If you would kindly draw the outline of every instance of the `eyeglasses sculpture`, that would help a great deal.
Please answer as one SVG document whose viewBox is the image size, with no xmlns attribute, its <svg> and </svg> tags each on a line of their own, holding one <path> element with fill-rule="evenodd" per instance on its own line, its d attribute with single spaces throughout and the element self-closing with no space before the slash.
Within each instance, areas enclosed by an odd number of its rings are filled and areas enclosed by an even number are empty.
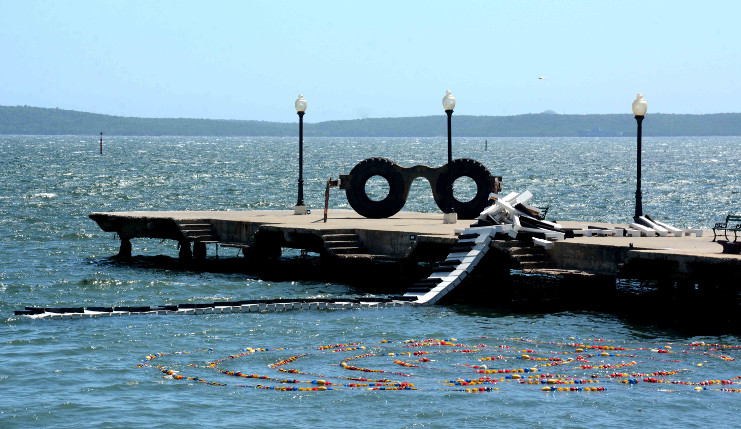
<svg viewBox="0 0 741 429">
<path fill-rule="evenodd" d="M 460 219 L 474 219 L 487 207 L 490 193 L 501 193 L 502 177 L 492 175 L 484 165 L 472 159 L 464 158 L 453 160 L 451 166 L 445 165 L 435 168 L 424 165 L 409 167 L 403 167 L 386 158 L 374 157 L 359 162 L 347 175 L 340 175 L 340 188 L 345 190 L 349 204 L 357 213 L 368 218 L 388 218 L 399 212 L 406 203 L 411 185 L 416 178 L 423 177 L 429 181 L 436 204 L 444 213 L 449 202 L 452 198 L 454 210 Z M 476 184 L 476 195 L 469 201 L 460 201 L 455 198 L 451 184 L 461 177 L 470 177 Z M 366 190 L 366 183 L 375 176 L 380 176 L 388 182 L 389 187 L 388 194 L 381 200 L 370 199 Z"/>
</svg>

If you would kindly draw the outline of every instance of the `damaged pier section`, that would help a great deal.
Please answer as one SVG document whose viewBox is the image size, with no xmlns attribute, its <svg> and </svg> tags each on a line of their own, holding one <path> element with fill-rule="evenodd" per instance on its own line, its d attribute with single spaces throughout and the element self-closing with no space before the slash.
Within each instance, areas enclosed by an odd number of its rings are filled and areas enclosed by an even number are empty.
<svg viewBox="0 0 741 429">
<path fill-rule="evenodd" d="M 741 284 L 741 255 L 724 254 L 720 245 L 711 241 L 709 235 L 655 237 L 577 234 L 544 247 L 535 245 L 533 239 L 493 232 L 488 239 L 469 238 L 471 251 L 486 246 L 476 265 L 439 302 L 464 302 L 521 312 L 576 310 L 606 311 L 629 315 L 650 323 L 657 322 L 724 326 L 727 332 L 739 332 L 739 296 Z M 247 265 L 271 261 L 286 265 L 284 271 L 294 268 L 289 262 L 279 260 L 283 249 L 290 248 L 319 254 L 319 269 L 334 281 L 344 278 L 348 284 L 359 284 L 371 292 L 409 294 L 415 283 L 433 274 L 452 252 L 471 221 L 460 221 L 456 224 L 442 224 L 441 214 L 402 212 L 385 219 L 367 219 L 350 210 L 330 210 L 327 222 L 318 214 L 297 216 L 288 211 L 212 211 L 91 213 L 90 217 L 105 231 L 116 233 L 121 240 L 120 259 L 131 259 L 131 240 L 145 238 L 173 240 L 179 244 L 179 258 L 185 262 L 212 261 L 216 249 L 223 247 L 239 248 L 244 257 L 238 259 Z M 564 221 L 559 223 L 566 229 L 575 231 L 613 229 L 616 225 Z"/>
</svg>

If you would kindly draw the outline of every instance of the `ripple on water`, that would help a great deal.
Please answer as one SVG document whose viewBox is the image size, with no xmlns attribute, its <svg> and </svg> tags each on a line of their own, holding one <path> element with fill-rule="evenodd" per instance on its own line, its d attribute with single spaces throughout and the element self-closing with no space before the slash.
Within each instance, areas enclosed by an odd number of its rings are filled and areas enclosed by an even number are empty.
<svg viewBox="0 0 741 429">
<path fill-rule="evenodd" d="M 666 341 L 687 342 L 689 338 L 652 327 L 632 325 L 616 317 L 591 313 L 503 314 L 484 307 L 467 306 L 319 312 L 305 311 L 172 317 L 144 316 L 74 320 L 35 320 L 13 316 L 13 311 L 27 305 L 58 306 L 158 305 L 230 299 L 345 296 L 357 292 L 344 285 L 332 283 L 267 281 L 239 274 L 218 274 L 185 272 L 165 262 L 177 253 L 174 243 L 134 239 L 135 262 L 123 267 L 107 259 L 118 251 L 116 235 L 102 232 L 86 215 L 92 211 L 289 209 L 295 201 L 297 169 L 295 138 L 107 137 L 105 155 L 99 156 L 97 139 L 77 136 L 0 136 L 4 170 L 19 173 L 5 176 L 0 193 L 0 351 L 0 386 L 3 390 L 0 418 L 11 426 L 78 427 L 81 421 L 94 426 L 138 427 L 157 422 L 162 426 L 194 422 L 228 425 L 354 426 L 359 423 L 394 427 L 487 426 L 642 426 L 681 419 L 683 425 L 724 425 L 740 412 L 736 395 L 710 392 L 615 389 L 602 395 L 573 394 L 549 395 L 538 390 L 506 389 L 478 396 L 455 392 L 381 392 L 283 393 L 227 388 L 169 380 L 136 365 L 150 353 L 211 348 L 220 356 L 251 347 L 310 347 L 347 342 L 485 336 L 561 341 L 572 337 L 602 337 L 659 344 Z M 537 206 L 549 205 L 554 218 L 625 223 L 632 214 L 635 170 L 634 141 L 629 138 L 488 138 L 488 151 L 483 151 L 483 139 L 455 138 L 454 155 L 478 159 L 495 174 L 504 176 L 504 192 L 532 190 Z M 650 138 L 644 138 L 644 210 L 680 227 L 709 227 L 717 216 L 735 207 L 741 174 L 734 162 L 741 158 L 741 138 Z M 311 138 L 305 144 L 305 197 L 308 207 L 322 208 L 326 178 L 348 173 L 354 164 L 369 156 L 385 156 L 405 165 L 443 165 L 445 141 L 439 138 Z M 404 210 L 437 212 L 427 182 L 416 181 Z M 738 364 L 708 358 L 703 367 L 712 375 L 738 376 Z M 348 207 L 342 191 L 332 192 L 329 207 Z M 691 339 L 739 345 L 737 337 Z M 266 359 L 258 369 L 265 372 Z"/>
</svg>

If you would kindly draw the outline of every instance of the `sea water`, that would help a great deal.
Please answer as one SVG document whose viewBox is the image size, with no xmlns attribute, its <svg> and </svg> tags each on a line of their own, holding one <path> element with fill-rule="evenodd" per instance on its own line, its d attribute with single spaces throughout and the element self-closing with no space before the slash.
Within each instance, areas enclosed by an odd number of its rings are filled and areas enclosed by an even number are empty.
<svg viewBox="0 0 741 429">
<path fill-rule="evenodd" d="M 527 309 L 499 314 L 493 304 L 339 310 L 310 310 L 182 316 L 148 315 L 66 320 L 33 319 L 12 314 L 25 306 L 97 306 L 152 305 L 279 297 L 335 297 L 364 293 L 344 284 L 315 281 L 276 282 L 245 274 L 199 272 L 177 269 L 167 261 L 178 254 L 174 241 L 133 239 L 134 264 L 119 264 L 111 259 L 120 244 L 114 234 L 102 232 L 87 216 L 92 211 L 292 209 L 297 197 L 298 141 L 292 138 L 107 137 L 100 155 L 97 136 L 0 136 L 0 427 L 151 427 L 200 424 L 230 427 L 319 426 L 450 427 L 534 426 L 579 427 L 612 426 L 726 426 L 737 424 L 741 393 L 716 389 L 740 389 L 740 384 L 697 384 L 709 380 L 731 380 L 741 375 L 741 339 L 735 336 L 691 336 L 667 328 L 634 324 L 613 315 L 588 312 L 529 313 Z M 631 220 L 635 199 L 636 142 L 629 138 L 455 138 L 452 156 L 474 158 L 503 179 L 504 192 L 531 190 L 536 206 L 549 206 L 549 219 L 625 223 Z M 729 211 L 739 211 L 741 137 L 648 137 L 643 139 L 643 212 L 678 227 L 709 228 Z M 304 143 L 305 204 L 312 210 L 322 210 L 326 180 L 346 173 L 362 159 L 380 155 L 407 167 L 419 164 L 441 166 L 448 156 L 444 138 L 307 138 Z M 605 391 L 544 392 L 544 385 L 520 383 L 536 373 L 485 374 L 498 382 L 476 386 L 491 388 L 478 394 L 455 380 L 478 379 L 483 362 L 495 370 L 533 368 L 563 380 L 586 379 L 595 382 L 571 387 L 601 386 Z M 404 211 L 438 212 L 427 182 L 416 180 Z M 618 383 L 613 372 L 648 374 L 674 371 L 658 378 L 677 383 Z M 417 390 L 366 390 L 393 385 L 358 387 L 361 377 L 413 384 Z M 579 345 L 606 345 L 631 351 L 585 349 L 584 360 L 549 367 L 544 365 L 578 356 Z M 254 387 L 318 387 L 316 379 L 325 379 L 334 390 L 285 392 Z M 349 208 L 343 191 L 332 189 L 329 208 Z M 676 308 L 699 319 L 713 308 Z M 471 183 L 456 181 L 456 195 L 471 195 Z M 230 376 L 215 369 L 270 377 L 261 379 Z M 342 364 L 349 365 L 383 372 L 349 371 Z M 383 183 L 373 183 L 370 191 L 383 193 Z M 275 380 L 291 378 L 302 383 L 286 384 Z M 221 248 L 221 257 L 237 256 Z M 524 360 L 522 354 L 545 361 Z"/>
</svg>

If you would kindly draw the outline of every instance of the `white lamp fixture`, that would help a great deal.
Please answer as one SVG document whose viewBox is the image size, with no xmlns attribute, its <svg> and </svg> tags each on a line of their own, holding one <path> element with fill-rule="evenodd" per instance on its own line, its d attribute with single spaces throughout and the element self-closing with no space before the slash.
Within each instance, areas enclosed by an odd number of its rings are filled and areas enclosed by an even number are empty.
<svg viewBox="0 0 741 429">
<path fill-rule="evenodd" d="M 450 90 L 446 90 L 446 95 L 443 97 L 442 102 L 445 111 L 451 110 L 450 111 L 454 110 L 456 102 L 455 98 L 452 94 Z"/>
<path fill-rule="evenodd" d="M 300 94 L 295 102 L 295 107 L 297 112 L 305 112 L 307 107 L 307 103 L 305 99 L 303 98 L 302 94 Z"/>
<path fill-rule="evenodd" d="M 632 104 L 632 110 L 635 116 L 645 116 L 647 109 L 647 102 L 643 98 L 642 94 L 638 93 L 636 98 Z"/>
</svg>

